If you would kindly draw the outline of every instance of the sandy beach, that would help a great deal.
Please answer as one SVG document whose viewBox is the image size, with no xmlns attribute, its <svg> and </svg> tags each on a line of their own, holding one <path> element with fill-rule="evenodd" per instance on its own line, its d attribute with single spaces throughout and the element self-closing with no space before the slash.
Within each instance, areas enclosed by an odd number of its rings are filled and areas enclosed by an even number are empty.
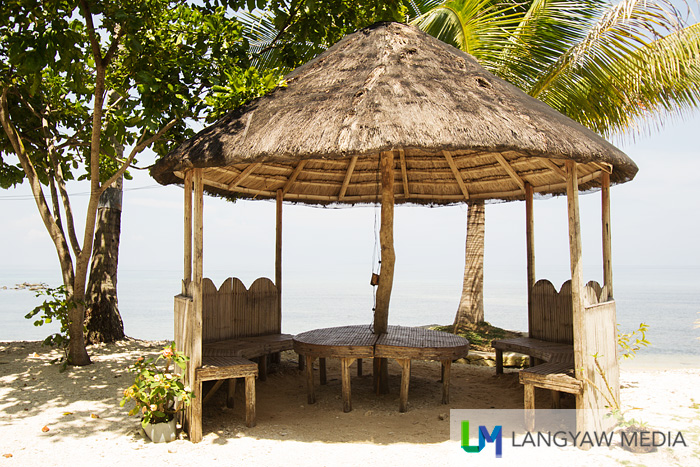
<svg viewBox="0 0 700 467">
<path fill-rule="evenodd" d="M 506 465 L 511 461 L 465 454 L 457 441 L 450 441 L 450 409 L 521 409 L 524 395 L 515 370 L 496 376 L 493 368 L 462 364 L 453 364 L 451 404 L 440 405 L 439 362 L 413 362 L 408 413 L 398 413 L 398 366 L 390 365 L 392 393 L 379 397 L 373 395 L 371 374 L 352 378 L 353 412 L 342 413 L 338 362 L 329 359 L 328 384 L 317 388 L 317 403 L 308 406 L 303 375 L 296 366 L 296 355 L 287 351 L 265 381 L 257 381 L 257 427 L 245 428 L 243 393 L 236 393 L 236 407 L 226 410 L 222 391 L 204 407 L 204 440 L 194 445 L 183 435 L 172 443 L 154 444 L 143 435 L 137 418 L 127 416 L 127 409 L 118 407 L 122 391 L 133 382 L 125 368 L 140 355 L 155 354 L 166 342 L 132 340 L 88 348 L 94 364 L 59 373 L 59 366 L 50 362 L 59 354 L 35 342 L 0 342 L 0 465 L 131 465 L 285 465 Z M 633 454 L 615 445 L 583 451 L 573 447 L 540 449 L 530 456 L 518 450 L 519 465 L 551 461 L 557 465 L 700 465 L 700 369 L 654 370 L 623 369 L 621 376 L 621 399 L 631 416 L 660 431 L 682 432 L 686 445 L 665 446 L 650 454 Z M 550 404 L 548 392 L 537 392 L 538 407 L 547 408 Z"/>
</svg>

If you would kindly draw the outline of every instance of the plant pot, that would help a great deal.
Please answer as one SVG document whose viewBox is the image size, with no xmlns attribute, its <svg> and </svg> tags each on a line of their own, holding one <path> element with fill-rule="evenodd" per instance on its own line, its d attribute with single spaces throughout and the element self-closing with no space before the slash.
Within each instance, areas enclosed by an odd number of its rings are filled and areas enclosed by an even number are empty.
<svg viewBox="0 0 700 467">
<path fill-rule="evenodd" d="M 154 443 L 169 442 L 176 439 L 177 429 L 176 419 L 174 417 L 171 421 L 158 423 L 154 424 L 142 422 L 142 427 L 145 433 Z"/>
</svg>

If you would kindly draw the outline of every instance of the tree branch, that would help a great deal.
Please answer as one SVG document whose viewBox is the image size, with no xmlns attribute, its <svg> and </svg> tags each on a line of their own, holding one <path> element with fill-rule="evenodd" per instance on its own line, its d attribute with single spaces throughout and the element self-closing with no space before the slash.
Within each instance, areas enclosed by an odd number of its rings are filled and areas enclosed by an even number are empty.
<svg viewBox="0 0 700 467">
<path fill-rule="evenodd" d="M 129 156 L 120 168 L 110 179 L 103 183 L 99 191 L 99 195 L 110 186 L 121 176 L 122 176 L 133 161 L 137 154 L 144 150 L 154 142 L 158 140 L 178 122 L 181 118 L 174 118 L 169 122 L 155 134 L 146 140 L 142 141 L 145 136 L 145 130 L 136 146 L 132 150 Z"/>
<path fill-rule="evenodd" d="M 10 120 L 7 97 L 9 88 L 3 86 L 0 98 L 0 122 L 20 162 L 29 182 L 41 218 L 55 246 L 61 265 L 64 284 L 68 290 L 72 290 L 74 274 L 73 263 L 64 234 L 58 226 L 50 211 L 34 166 L 31 161 L 22 142 L 21 137 L 12 124 Z"/>
<path fill-rule="evenodd" d="M 102 66 L 103 59 L 101 53 L 100 45 L 95 33 L 95 29 L 91 13 L 88 4 L 86 0 L 80 0 L 80 2 L 86 22 L 90 43 L 92 51 L 94 57 L 98 68 Z"/>
<path fill-rule="evenodd" d="M 118 48 L 120 43 L 120 41 L 124 34 L 124 28 L 117 26 L 118 29 L 117 34 L 109 48 L 104 58 L 104 66 L 108 65 L 112 59 Z"/>
<path fill-rule="evenodd" d="M 75 231 L 75 225 L 71 206 L 68 194 L 65 187 L 65 181 L 59 161 L 55 145 L 55 138 L 49 134 L 48 123 L 47 119 L 42 116 L 42 127 L 43 129 L 49 156 L 54 172 L 55 183 L 58 188 L 66 216 L 66 222 L 68 230 L 70 242 L 74 253 L 77 257 L 80 253 L 81 249 Z M 58 213 L 58 204 L 56 200 L 54 210 Z M 55 195 L 54 190 L 52 192 L 52 199 Z M 56 188 L 52 186 L 52 191 Z M 59 219 L 59 227 L 60 225 L 60 217 Z"/>
</svg>

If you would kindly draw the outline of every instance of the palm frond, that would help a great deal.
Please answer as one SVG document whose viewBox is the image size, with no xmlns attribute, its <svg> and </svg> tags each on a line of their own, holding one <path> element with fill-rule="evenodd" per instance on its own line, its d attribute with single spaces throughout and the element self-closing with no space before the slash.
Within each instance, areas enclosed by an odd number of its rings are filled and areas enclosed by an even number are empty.
<svg viewBox="0 0 700 467">
<path fill-rule="evenodd" d="M 409 22 L 427 33 L 476 57 L 488 69 L 493 68 L 491 61 L 507 44 L 507 32 L 516 22 L 516 16 L 509 7 L 507 12 L 503 7 L 503 3 L 492 0 L 455 0 L 442 4 Z"/>
<path fill-rule="evenodd" d="M 643 80 L 650 79 L 647 61 L 653 59 L 649 51 L 653 44 L 657 43 L 663 32 L 668 30 L 678 32 L 682 21 L 676 10 L 666 1 L 624 0 L 604 13 L 581 41 L 566 52 L 551 66 L 543 72 L 539 80 L 528 90 L 529 94 L 539 98 L 561 112 L 604 135 L 625 127 L 634 127 L 635 121 L 641 114 L 641 109 L 652 104 L 652 100 L 643 103 L 638 100 L 645 94 L 633 89 L 643 89 L 638 75 L 646 75 Z M 669 70 L 660 68 L 656 74 L 656 80 Z M 667 81 L 661 80 L 656 83 L 663 86 Z M 652 89 L 649 82 L 644 88 Z M 648 98 L 652 99 L 651 93 L 647 92 Z M 673 61 L 672 57 L 664 58 Z"/>
</svg>

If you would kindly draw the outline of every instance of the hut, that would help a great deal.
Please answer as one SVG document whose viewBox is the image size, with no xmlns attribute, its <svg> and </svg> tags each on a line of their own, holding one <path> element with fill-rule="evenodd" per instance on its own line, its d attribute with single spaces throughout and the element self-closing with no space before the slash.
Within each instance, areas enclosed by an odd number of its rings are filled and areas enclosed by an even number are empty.
<svg viewBox="0 0 700 467">
<path fill-rule="evenodd" d="M 602 190 L 605 289 L 612 292 L 609 213 L 609 186 L 630 181 L 638 171 L 632 160 L 601 137 L 483 69 L 474 58 L 410 26 L 396 23 L 379 23 L 348 36 L 311 61 L 288 74 L 282 87 L 233 111 L 155 163 L 150 173 L 160 184 L 185 184 L 185 282 L 193 281 L 178 298 L 193 327 L 189 336 L 191 367 L 201 366 L 202 279 L 202 225 L 203 193 L 276 200 L 278 217 L 276 285 L 281 292 L 281 218 L 283 201 L 327 206 L 381 203 L 381 267 L 374 323 L 376 334 L 386 330 L 393 277 L 393 206 L 401 203 L 447 205 L 475 200 L 527 201 L 528 293 L 535 286 L 533 202 L 536 196 L 567 195 L 570 234 L 571 288 L 572 331 L 575 366 L 582 389 L 577 398 L 577 408 L 603 408 L 605 401 L 587 381 L 600 382 L 591 356 L 596 352 L 607 355 L 603 366 L 613 387 L 618 386 L 615 350 L 615 309 L 611 292 L 604 300 L 606 304 L 590 314 L 584 303 L 578 200 L 579 192 Z M 581 415 L 578 427 L 591 427 L 592 421 Z M 189 420 L 191 434 L 201 422 L 194 417 Z"/>
</svg>

